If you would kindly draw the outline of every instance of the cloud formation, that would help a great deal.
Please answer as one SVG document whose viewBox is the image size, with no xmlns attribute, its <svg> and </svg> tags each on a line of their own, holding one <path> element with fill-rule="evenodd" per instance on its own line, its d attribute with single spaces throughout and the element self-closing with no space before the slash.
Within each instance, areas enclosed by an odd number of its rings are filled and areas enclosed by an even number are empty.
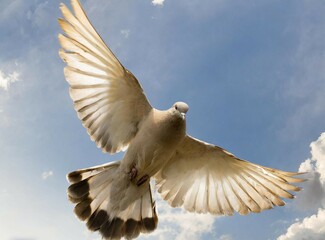
<svg viewBox="0 0 325 240">
<path fill-rule="evenodd" d="M 159 5 L 159 6 L 163 6 L 165 0 L 152 0 L 152 4 L 156 6 Z"/>
<path fill-rule="evenodd" d="M 300 166 L 299 171 L 304 172 L 309 172 L 308 180 L 305 184 L 304 190 L 301 194 L 297 200 L 298 207 L 309 210 L 316 210 L 320 207 L 325 208 L 325 132 L 320 135 L 318 139 L 310 144 L 311 152 L 311 157 L 303 162 Z"/>
<path fill-rule="evenodd" d="M 42 2 L 37 5 L 34 10 L 29 10 L 27 13 L 27 19 L 31 22 L 32 26 L 38 29 L 43 28 L 49 25 L 50 18 L 48 17 L 49 15 L 49 11 L 51 11 L 48 0 L 47 2 Z"/>
<path fill-rule="evenodd" d="M 184 209 L 176 208 L 176 209 L 169 206 L 167 202 L 163 201 L 159 195 L 155 194 L 155 199 L 157 199 L 157 209 L 159 216 L 159 225 L 158 229 L 149 235 L 143 235 L 141 239 L 152 239 L 167 240 L 171 239 L 180 240 L 196 239 L 200 239 L 201 235 L 207 233 L 212 233 L 213 229 L 213 225 L 215 221 L 216 217 L 209 214 L 205 214 L 187 213 Z"/>
<path fill-rule="evenodd" d="M 218 239 L 221 240 L 233 240 L 232 236 L 229 234 L 225 234 L 223 235 Z"/>
<path fill-rule="evenodd" d="M 299 171 L 305 171 L 310 172 L 310 177 L 306 183 L 303 191 L 297 201 L 298 206 L 303 209 L 314 210 L 319 212 L 293 224 L 288 228 L 286 233 L 277 238 L 280 240 L 298 240 L 309 239 L 318 240 L 325 239 L 325 131 L 318 139 L 310 144 L 311 150 L 311 157 L 303 162 L 300 166 Z"/>
<path fill-rule="evenodd" d="M 317 240 L 321 240 L 325 239 L 325 209 L 319 209 L 317 214 L 315 214 L 309 217 L 304 218 L 303 220 L 293 224 L 288 228 L 287 233 L 279 237 L 278 240 L 305 240 L 310 239 Z"/>
<path fill-rule="evenodd" d="M 295 55 L 293 55 L 293 63 L 295 70 L 291 79 L 285 83 L 286 87 L 285 96 L 286 102 L 290 102 L 293 106 L 293 112 L 287 121 L 285 134 L 291 138 L 301 135 L 306 135 L 313 127 L 322 126 L 321 122 L 325 116 L 324 101 L 325 103 L 325 71 L 323 67 L 325 63 L 325 43 L 323 40 L 325 37 L 325 31 L 324 27 L 325 21 L 323 14 L 325 7 L 321 1 L 317 1 L 313 4 L 304 0 L 303 9 L 301 13 L 304 17 L 299 18 L 298 22 L 292 21 L 293 26 L 288 26 L 297 32 L 298 42 Z M 320 124 L 316 124 L 316 121 L 320 121 Z"/>
<path fill-rule="evenodd" d="M 126 38 L 128 38 L 130 33 L 130 30 L 128 29 L 123 29 L 119 32 Z"/>
<path fill-rule="evenodd" d="M 5 89 L 3 90 L 8 91 L 10 87 L 11 84 L 20 80 L 20 74 L 16 71 L 11 72 L 13 73 L 5 74 L 1 69 L 0 71 L 0 88 Z"/>
<path fill-rule="evenodd" d="M 45 180 L 50 177 L 54 175 L 52 174 L 54 174 L 52 170 L 48 171 L 44 171 L 42 174 L 42 179 Z"/>
</svg>

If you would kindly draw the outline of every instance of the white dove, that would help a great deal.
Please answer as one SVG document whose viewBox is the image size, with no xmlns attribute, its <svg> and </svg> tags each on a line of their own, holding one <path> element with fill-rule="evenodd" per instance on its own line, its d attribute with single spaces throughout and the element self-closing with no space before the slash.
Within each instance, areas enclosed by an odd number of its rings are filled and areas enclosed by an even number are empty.
<svg viewBox="0 0 325 240">
<path fill-rule="evenodd" d="M 157 227 L 158 219 L 150 187 L 150 179 L 154 178 L 159 194 L 173 207 L 184 207 L 188 212 L 209 213 L 217 215 L 232 215 L 235 211 L 243 215 L 253 212 L 257 213 L 263 210 L 284 205 L 282 198 L 294 198 L 288 191 L 297 191 L 301 189 L 288 183 L 291 182 L 300 182 L 304 179 L 293 178 L 300 173 L 283 171 L 265 167 L 242 160 L 220 147 L 196 139 L 186 134 L 186 114 L 189 108 L 185 102 L 176 102 L 170 109 L 162 111 L 151 107 L 138 81 L 131 72 L 124 68 L 104 42 L 89 21 L 78 0 L 71 0 L 74 14 L 63 4 L 60 6 L 64 19 L 59 19 L 59 23 L 65 34 L 58 36 L 62 48 L 59 52 L 60 57 L 68 64 L 63 71 L 70 86 L 70 94 L 79 117 L 91 138 L 103 152 L 115 153 L 126 150 L 122 160 L 90 168 L 73 171 L 66 176 L 71 184 L 68 190 L 69 200 L 75 204 L 74 212 L 81 220 L 85 221 L 88 228 L 93 231 L 99 231 L 104 239 L 136 238 L 140 234 L 154 231 Z"/>
</svg>

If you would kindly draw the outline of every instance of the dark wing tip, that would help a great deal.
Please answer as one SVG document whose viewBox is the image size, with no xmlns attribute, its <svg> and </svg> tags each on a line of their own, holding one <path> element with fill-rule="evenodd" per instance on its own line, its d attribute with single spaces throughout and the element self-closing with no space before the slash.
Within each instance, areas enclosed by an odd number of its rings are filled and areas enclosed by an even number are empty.
<svg viewBox="0 0 325 240">
<path fill-rule="evenodd" d="M 94 231 L 99 230 L 101 226 L 109 217 L 106 211 L 102 210 L 96 210 L 91 216 L 88 220 L 86 224 L 89 230 Z"/>
<path fill-rule="evenodd" d="M 87 199 L 79 203 L 75 206 L 74 211 L 78 218 L 83 221 L 90 217 L 91 215 L 91 208 L 90 203 L 91 205 L 92 200 L 91 198 L 87 198 Z"/>
<path fill-rule="evenodd" d="M 76 183 L 82 180 L 82 172 L 78 171 L 74 171 L 68 174 L 67 175 L 67 179 L 69 183 Z"/>
<path fill-rule="evenodd" d="M 69 186 L 68 191 L 67 191 L 69 196 L 71 196 L 73 198 L 81 198 L 85 196 L 89 193 L 90 188 L 89 187 L 88 179 L 86 179 L 79 182 L 73 184 Z"/>
<path fill-rule="evenodd" d="M 152 218 L 146 218 L 142 219 L 141 224 L 141 232 L 146 233 L 148 233 L 154 231 L 157 227 L 157 222 L 155 218 L 154 217 Z"/>
</svg>

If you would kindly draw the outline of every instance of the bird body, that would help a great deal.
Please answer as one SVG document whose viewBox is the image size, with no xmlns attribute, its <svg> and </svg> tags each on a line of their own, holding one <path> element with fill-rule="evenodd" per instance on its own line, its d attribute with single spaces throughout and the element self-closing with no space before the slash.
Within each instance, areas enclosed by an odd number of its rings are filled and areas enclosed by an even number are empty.
<svg viewBox="0 0 325 240">
<path fill-rule="evenodd" d="M 136 165 L 139 175 L 147 174 L 151 177 L 155 175 L 171 157 L 179 144 L 182 141 L 186 134 L 185 129 L 185 118 L 176 109 L 172 108 L 163 112 L 154 108 L 143 121 L 143 123 L 140 123 L 138 132 L 129 146 L 121 163 L 121 167 L 127 172 L 134 163 Z"/>
<path fill-rule="evenodd" d="M 170 109 L 163 111 L 153 108 L 147 99 L 140 84 L 133 74 L 123 66 L 104 42 L 91 24 L 78 0 L 71 0 L 73 13 L 62 3 L 61 8 L 64 19 L 59 19 L 59 23 L 65 35 L 59 34 L 59 40 L 62 47 L 58 53 L 67 65 L 64 70 L 65 77 L 70 86 L 70 95 L 79 118 L 86 129 L 90 137 L 103 152 L 115 153 L 126 150 L 122 160 L 71 172 L 67 176 L 69 182 L 68 195 L 70 201 L 75 204 L 74 212 L 87 226 L 92 231 L 99 231 L 104 239 L 136 238 L 140 233 L 148 233 L 157 229 L 158 219 L 155 203 L 151 194 L 150 179 L 154 180 L 159 193 L 172 207 L 182 207 L 189 212 L 208 213 L 219 215 L 231 215 L 235 212 L 245 215 L 251 212 L 259 213 L 264 210 L 284 205 L 282 198 L 294 198 L 290 191 L 297 191 L 301 189 L 291 184 L 304 181 L 296 176 L 301 173 L 283 171 L 258 165 L 238 158 L 224 149 L 189 136 L 186 132 L 186 114 L 189 108 L 185 102 L 176 102 Z"/>
</svg>

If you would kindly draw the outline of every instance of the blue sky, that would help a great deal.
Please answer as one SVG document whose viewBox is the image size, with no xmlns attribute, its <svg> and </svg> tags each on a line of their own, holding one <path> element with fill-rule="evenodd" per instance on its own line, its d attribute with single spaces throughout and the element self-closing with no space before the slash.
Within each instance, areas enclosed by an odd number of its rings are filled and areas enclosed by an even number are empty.
<svg viewBox="0 0 325 240">
<path fill-rule="evenodd" d="M 193 136 L 226 148 L 239 157 L 263 165 L 290 171 L 309 170 L 313 172 L 311 181 L 302 185 L 306 189 L 293 201 L 288 201 L 286 206 L 261 213 L 245 216 L 221 217 L 187 214 L 180 210 L 172 210 L 158 199 L 159 226 L 157 232 L 142 239 L 218 239 L 222 240 L 253 239 L 299 239 L 303 236 L 324 239 L 325 231 L 314 223 L 325 223 L 325 134 L 321 135 L 325 130 L 325 5 L 323 1 L 267 1 L 185 0 L 173 1 L 87 0 L 82 3 L 91 20 L 103 38 L 124 65 L 139 79 L 152 105 L 160 109 L 168 109 L 176 100 L 186 101 L 190 107 L 187 117 L 188 132 Z M 59 44 L 56 37 L 60 31 L 57 21 L 60 1 L 25 0 L 0 0 L 0 121 L 0 238 L 6 240 L 56 240 L 99 239 L 99 235 L 89 233 L 83 223 L 79 222 L 72 213 L 73 205 L 68 202 L 65 192 L 68 184 L 65 178 L 66 173 L 79 168 L 89 167 L 122 158 L 121 154 L 112 156 L 102 153 L 89 138 L 74 112 L 63 73 L 64 64 L 58 57 Z"/>
</svg>

